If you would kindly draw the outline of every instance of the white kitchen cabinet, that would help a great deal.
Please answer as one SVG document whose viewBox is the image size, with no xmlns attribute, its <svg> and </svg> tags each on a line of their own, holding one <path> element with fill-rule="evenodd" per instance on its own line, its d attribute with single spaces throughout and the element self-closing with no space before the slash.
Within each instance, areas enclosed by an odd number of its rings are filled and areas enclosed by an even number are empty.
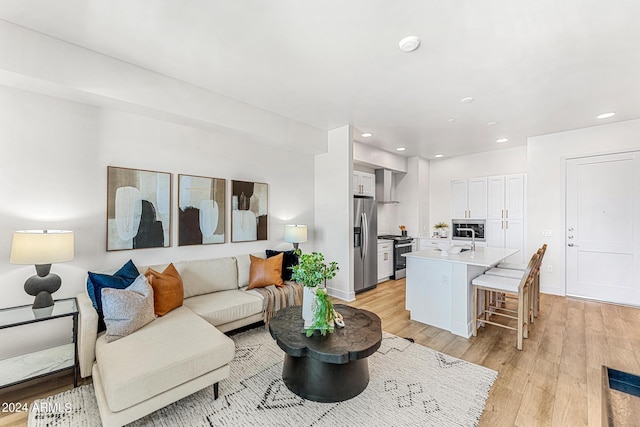
<svg viewBox="0 0 640 427">
<path fill-rule="evenodd" d="M 488 177 L 487 189 L 487 220 L 485 228 L 485 236 L 488 247 L 504 247 L 521 249 L 518 253 L 510 257 L 507 261 L 515 263 L 524 263 L 527 257 L 525 251 L 525 232 L 524 228 L 526 179 L 524 174 Z"/>
<path fill-rule="evenodd" d="M 353 174 L 353 194 L 356 195 L 375 197 L 375 175 L 366 172 L 354 171 Z"/>
<path fill-rule="evenodd" d="M 487 178 L 487 219 L 499 219 L 503 220 L 512 219 L 524 219 L 525 200 L 525 174 L 516 174 L 516 175 L 496 176 Z"/>
<path fill-rule="evenodd" d="M 487 219 L 487 178 L 471 178 L 473 179 L 457 180 L 451 181 L 451 213 L 452 219 Z"/>
<path fill-rule="evenodd" d="M 384 281 L 394 274 L 393 255 L 393 241 L 389 240 L 379 240 L 378 243 L 378 282 Z"/>
</svg>

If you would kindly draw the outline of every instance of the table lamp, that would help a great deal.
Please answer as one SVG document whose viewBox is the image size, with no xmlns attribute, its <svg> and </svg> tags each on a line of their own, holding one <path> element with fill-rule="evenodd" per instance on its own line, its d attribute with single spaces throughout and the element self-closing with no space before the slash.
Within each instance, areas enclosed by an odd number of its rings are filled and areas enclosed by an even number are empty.
<svg viewBox="0 0 640 427">
<path fill-rule="evenodd" d="M 294 249 L 297 251 L 298 249 L 299 243 L 307 242 L 307 225 L 285 225 L 284 236 L 285 241 L 293 244 Z"/>
<path fill-rule="evenodd" d="M 29 278 L 25 283 L 24 288 L 27 293 L 35 298 L 32 308 L 37 309 L 53 306 L 53 299 L 51 294 L 58 290 L 61 285 L 61 279 L 58 275 L 50 273 L 51 264 L 55 262 L 64 262 L 72 260 L 74 256 L 74 235 L 72 231 L 60 230 L 23 230 L 14 232 L 13 237 L 10 256 L 10 264 L 34 264 L 37 274 Z"/>
</svg>

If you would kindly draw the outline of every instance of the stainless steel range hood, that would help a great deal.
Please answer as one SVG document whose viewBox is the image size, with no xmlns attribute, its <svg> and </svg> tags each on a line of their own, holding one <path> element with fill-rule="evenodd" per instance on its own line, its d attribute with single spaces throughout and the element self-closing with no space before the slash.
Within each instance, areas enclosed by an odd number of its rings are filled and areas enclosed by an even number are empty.
<svg viewBox="0 0 640 427">
<path fill-rule="evenodd" d="M 400 203 L 396 200 L 394 200 L 395 196 L 393 193 L 393 174 L 391 170 L 383 169 L 375 169 L 376 185 L 376 189 L 375 193 L 377 202 L 385 204 L 390 203 Z"/>
</svg>

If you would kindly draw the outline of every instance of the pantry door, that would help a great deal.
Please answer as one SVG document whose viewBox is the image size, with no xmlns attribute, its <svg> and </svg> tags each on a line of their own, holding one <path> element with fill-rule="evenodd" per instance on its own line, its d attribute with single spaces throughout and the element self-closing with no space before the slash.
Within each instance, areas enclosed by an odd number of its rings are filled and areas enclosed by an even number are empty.
<svg viewBox="0 0 640 427">
<path fill-rule="evenodd" d="M 630 152 L 573 159 L 567 160 L 566 168 L 567 178 L 566 232 L 565 236 L 567 276 L 567 294 L 622 304 L 640 305 L 639 243 L 640 239 L 640 152 Z"/>
</svg>

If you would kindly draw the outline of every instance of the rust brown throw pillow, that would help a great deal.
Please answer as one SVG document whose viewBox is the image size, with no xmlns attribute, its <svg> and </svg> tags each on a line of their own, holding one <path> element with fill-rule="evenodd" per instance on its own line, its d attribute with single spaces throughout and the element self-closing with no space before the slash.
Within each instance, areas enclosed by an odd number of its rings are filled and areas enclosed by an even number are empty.
<svg viewBox="0 0 640 427">
<path fill-rule="evenodd" d="M 144 273 L 154 292 L 154 307 L 156 315 L 162 316 L 176 308 L 182 306 L 184 298 L 183 282 L 178 272 L 171 262 L 162 273 L 160 273 L 150 268 Z"/>
<path fill-rule="evenodd" d="M 285 285 L 282 279 L 282 268 L 283 254 L 279 254 L 279 255 L 264 259 L 250 255 L 250 273 L 248 289 L 265 287 L 270 285 L 274 285 L 280 287 L 284 287 Z"/>
</svg>

